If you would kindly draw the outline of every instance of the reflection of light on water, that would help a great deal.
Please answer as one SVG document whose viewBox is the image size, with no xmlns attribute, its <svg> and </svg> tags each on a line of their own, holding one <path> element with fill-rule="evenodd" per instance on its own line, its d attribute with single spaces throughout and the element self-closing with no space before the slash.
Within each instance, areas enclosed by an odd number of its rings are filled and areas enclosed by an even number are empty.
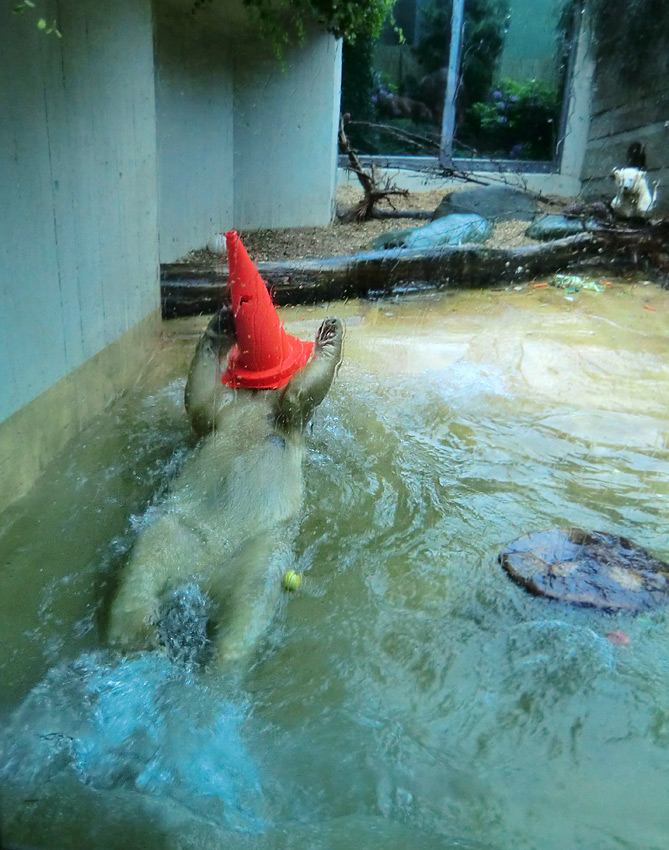
<svg viewBox="0 0 669 850">
<path fill-rule="evenodd" d="M 248 833 L 263 829 L 261 789 L 257 769 L 244 744 L 242 734 L 245 707 L 220 700 L 204 681 L 188 678 L 159 653 L 147 653 L 123 659 L 112 658 L 109 653 L 86 653 L 75 661 L 53 668 L 10 718 L 2 733 L 2 780 L 21 789 L 21 794 L 38 796 L 44 785 L 69 779 L 95 789 L 134 791 L 162 800 L 168 806 L 171 799 L 202 817 Z"/>
<path fill-rule="evenodd" d="M 594 451 L 606 451 L 611 445 L 618 451 L 621 446 L 645 449 L 665 449 L 668 441 L 668 431 L 665 419 L 616 411 L 596 410 L 571 410 L 567 413 L 549 415 L 543 419 L 542 425 L 568 434 L 573 438 L 592 441 Z"/>
<path fill-rule="evenodd" d="M 504 375 L 501 370 L 490 364 L 479 364 L 463 359 L 455 362 L 440 378 L 441 391 L 444 397 L 482 395 L 493 395 L 509 398 L 513 396 L 508 388 Z M 425 376 L 430 380 L 433 376 Z"/>
<path fill-rule="evenodd" d="M 468 345 L 460 343 L 444 343 L 418 339 L 389 337 L 374 340 L 372 349 L 378 356 L 378 368 L 394 373 L 401 374 L 405 373 L 416 374 L 429 370 L 446 369 L 466 351 Z"/>
</svg>

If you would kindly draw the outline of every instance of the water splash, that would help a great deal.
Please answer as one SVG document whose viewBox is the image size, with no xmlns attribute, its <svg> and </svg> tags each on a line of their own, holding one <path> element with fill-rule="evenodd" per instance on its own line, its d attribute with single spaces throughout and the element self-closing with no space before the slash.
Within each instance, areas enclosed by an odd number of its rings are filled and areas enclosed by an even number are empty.
<svg viewBox="0 0 669 850">
<path fill-rule="evenodd" d="M 146 653 L 120 659 L 104 652 L 92 652 L 50 670 L 9 719 L 2 733 L 0 778 L 4 784 L 19 786 L 26 797 L 39 797 L 42 788 L 62 779 L 100 790 L 124 789 L 147 795 L 166 804 L 177 803 L 209 821 L 246 833 L 263 832 L 262 793 L 257 767 L 245 747 L 242 732 L 246 706 L 222 700 L 205 680 L 190 677 L 159 653 Z"/>
</svg>

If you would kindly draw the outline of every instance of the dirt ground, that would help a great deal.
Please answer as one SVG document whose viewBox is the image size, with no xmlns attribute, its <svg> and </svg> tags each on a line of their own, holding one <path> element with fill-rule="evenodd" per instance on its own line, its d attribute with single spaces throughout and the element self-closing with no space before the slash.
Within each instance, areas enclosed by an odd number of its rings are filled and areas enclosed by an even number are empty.
<svg viewBox="0 0 669 850">
<path fill-rule="evenodd" d="M 239 231 L 249 254 L 256 261 L 278 261 L 288 259 L 315 258 L 350 254 L 370 249 L 371 242 L 379 235 L 398 229 L 424 225 L 427 221 L 408 218 L 343 224 L 336 220 L 328 226 L 263 230 Z M 534 243 L 523 235 L 529 223 L 522 221 L 509 221 L 497 224 L 490 240 L 485 244 L 489 247 L 515 247 Z M 421 192 L 413 192 L 406 198 L 397 198 L 394 202 L 397 209 L 433 211 L 447 192 L 440 189 Z M 363 196 L 362 190 L 355 187 L 340 187 L 337 191 L 336 201 L 338 209 L 344 209 L 354 206 Z M 180 262 L 205 263 L 214 260 L 215 256 L 205 250 L 189 252 Z M 384 202 L 379 205 L 379 209 L 391 209 L 390 205 Z"/>
</svg>

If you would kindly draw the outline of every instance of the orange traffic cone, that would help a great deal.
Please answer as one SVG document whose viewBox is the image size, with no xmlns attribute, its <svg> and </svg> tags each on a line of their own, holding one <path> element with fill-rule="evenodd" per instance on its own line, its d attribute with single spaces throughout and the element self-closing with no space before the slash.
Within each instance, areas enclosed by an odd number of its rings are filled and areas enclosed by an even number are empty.
<svg viewBox="0 0 669 850">
<path fill-rule="evenodd" d="M 255 265 L 249 257 L 237 233 L 231 230 L 226 236 L 230 288 L 237 343 L 230 351 L 227 368 L 221 379 L 224 384 L 234 388 L 263 389 L 277 389 L 285 386 L 293 375 L 306 365 L 313 348 L 313 343 L 300 340 L 286 332 L 281 323 L 266 286 Z"/>
</svg>

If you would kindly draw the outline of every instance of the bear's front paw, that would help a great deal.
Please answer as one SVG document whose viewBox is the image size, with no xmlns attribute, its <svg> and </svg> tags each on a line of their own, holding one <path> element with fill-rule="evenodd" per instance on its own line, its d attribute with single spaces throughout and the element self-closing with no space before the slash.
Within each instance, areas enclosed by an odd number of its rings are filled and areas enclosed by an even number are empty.
<svg viewBox="0 0 669 850">
<path fill-rule="evenodd" d="M 336 346 L 343 331 L 343 325 L 340 319 L 333 317 L 328 317 L 322 323 L 317 334 L 315 344 L 318 349 L 322 350 L 327 348 Z"/>
</svg>

